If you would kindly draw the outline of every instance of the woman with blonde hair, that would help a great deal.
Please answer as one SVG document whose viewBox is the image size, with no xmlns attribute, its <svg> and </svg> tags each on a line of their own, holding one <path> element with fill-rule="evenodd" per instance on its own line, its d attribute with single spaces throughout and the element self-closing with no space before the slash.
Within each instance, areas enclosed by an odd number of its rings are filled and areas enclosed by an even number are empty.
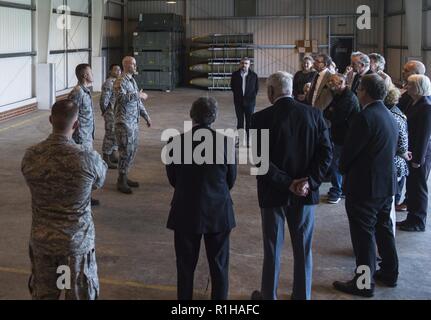
<svg viewBox="0 0 431 320">
<path fill-rule="evenodd" d="M 398 107 L 398 105 L 401 95 L 400 90 L 393 85 L 392 85 L 384 102 L 386 106 L 391 112 L 399 127 L 399 136 L 397 153 L 394 160 L 397 172 L 398 190 L 394 200 L 393 207 L 391 211 L 391 218 L 393 225 L 395 235 L 396 223 L 396 212 L 395 208 L 400 202 L 401 194 L 405 184 L 405 180 L 409 173 L 408 165 L 407 163 L 410 159 L 410 155 L 408 151 L 408 135 L 407 118 Z"/>
<path fill-rule="evenodd" d="M 431 133 L 431 81 L 426 75 L 413 75 L 408 78 L 407 91 L 413 102 L 407 112 L 409 141 L 409 146 L 412 156 L 409 166 L 410 174 L 407 180 L 408 209 L 409 213 L 405 221 L 398 223 L 400 230 L 411 232 L 424 232 L 426 227 L 426 223 L 428 204 L 428 189 L 427 182 L 431 168 L 431 145 L 430 141 Z"/>
</svg>

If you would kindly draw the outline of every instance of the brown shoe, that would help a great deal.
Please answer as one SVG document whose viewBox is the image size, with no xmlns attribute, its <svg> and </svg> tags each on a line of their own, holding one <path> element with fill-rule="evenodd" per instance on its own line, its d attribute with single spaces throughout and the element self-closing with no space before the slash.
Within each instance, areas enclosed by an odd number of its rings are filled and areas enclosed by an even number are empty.
<svg viewBox="0 0 431 320">
<path fill-rule="evenodd" d="M 399 212 L 406 212 L 408 209 L 407 205 L 403 204 L 402 204 L 395 206 L 396 211 Z"/>
</svg>

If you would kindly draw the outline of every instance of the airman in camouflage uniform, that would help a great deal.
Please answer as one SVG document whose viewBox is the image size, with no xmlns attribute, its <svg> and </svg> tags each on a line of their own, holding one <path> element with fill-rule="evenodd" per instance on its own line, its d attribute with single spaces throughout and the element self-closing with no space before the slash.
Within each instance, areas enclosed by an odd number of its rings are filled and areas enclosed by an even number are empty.
<svg viewBox="0 0 431 320">
<path fill-rule="evenodd" d="M 151 127 L 151 120 L 143 103 L 148 97 L 146 94 L 139 90 L 133 75 L 136 71 L 136 60 L 132 57 L 126 57 L 123 61 L 123 65 L 124 75 L 115 82 L 114 87 L 114 91 L 116 96 L 115 117 L 115 129 L 120 156 L 119 163 L 119 178 L 117 183 L 117 187 L 120 192 L 127 194 L 132 194 L 131 188 L 138 188 L 139 184 L 128 179 L 128 174 L 137 152 L 139 136 L 139 126 L 140 116 L 146 120 L 148 127 Z"/>
<path fill-rule="evenodd" d="M 118 149 L 115 133 L 115 118 L 114 114 L 115 100 L 115 96 L 113 90 L 114 84 L 117 79 L 121 76 L 121 67 L 118 65 L 112 65 L 110 68 L 110 76 L 102 86 L 102 92 L 100 101 L 100 105 L 101 111 L 105 121 L 105 135 L 102 148 L 104 161 L 108 164 L 109 169 L 118 169 L 118 159 L 115 154 Z"/>
<path fill-rule="evenodd" d="M 57 273 L 59 267 L 67 267 L 70 271 L 70 288 L 66 288 L 66 299 L 73 300 L 90 300 L 97 299 L 99 295 L 99 284 L 95 251 L 95 230 L 93 222 L 91 207 L 91 193 L 93 189 L 101 188 L 105 181 L 107 166 L 98 153 L 74 142 L 72 138 L 72 132 L 78 125 L 78 107 L 70 100 L 65 100 L 55 104 L 52 110 L 51 121 L 54 129 L 52 134 L 44 141 L 28 149 L 22 161 L 22 171 L 31 192 L 33 213 L 30 242 L 30 256 L 32 267 L 32 274 L 29 282 L 29 286 L 33 299 L 51 300 L 60 298 L 62 288 L 58 284 L 58 278 L 62 275 Z"/>
<path fill-rule="evenodd" d="M 91 66 L 87 64 L 81 64 L 77 66 L 75 71 L 78 82 L 67 98 L 75 102 L 79 109 L 78 122 L 79 120 L 79 126 L 74 133 L 73 136 L 74 141 L 78 144 L 89 150 L 93 150 L 93 145 L 95 134 L 95 123 L 92 96 L 91 92 L 89 88 L 93 82 L 93 76 Z M 92 206 L 97 206 L 101 204 L 99 200 L 91 199 Z"/>
<path fill-rule="evenodd" d="M 69 94 L 68 99 L 72 100 L 79 106 L 79 128 L 74 133 L 73 138 L 77 144 L 82 145 L 87 148 L 93 148 L 93 144 L 95 131 L 95 126 L 92 96 L 91 92 L 89 88 L 93 80 L 91 71 L 91 67 L 87 64 L 79 64 L 76 69 L 76 75 L 79 82 Z"/>
</svg>

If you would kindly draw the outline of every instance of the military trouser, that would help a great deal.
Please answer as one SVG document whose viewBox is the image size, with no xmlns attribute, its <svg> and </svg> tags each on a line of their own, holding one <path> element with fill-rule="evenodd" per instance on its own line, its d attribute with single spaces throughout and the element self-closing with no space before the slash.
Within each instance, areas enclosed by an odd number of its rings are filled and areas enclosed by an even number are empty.
<svg viewBox="0 0 431 320">
<path fill-rule="evenodd" d="M 115 130 L 115 124 L 114 111 L 110 107 L 105 113 L 103 116 L 105 121 L 105 134 L 102 148 L 103 154 L 110 155 L 115 151 L 118 150 L 116 139 Z"/>
<path fill-rule="evenodd" d="M 115 126 L 115 130 L 119 151 L 119 174 L 128 174 L 129 171 L 134 161 L 137 151 L 139 140 L 139 124 L 137 123 L 130 126 L 126 125 L 122 123 L 117 123 Z"/>
<path fill-rule="evenodd" d="M 32 296 L 33 300 L 59 300 L 62 292 L 64 288 L 66 300 L 97 300 L 99 296 L 99 281 L 97 271 L 97 267 L 95 249 L 84 255 L 70 256 L 55 256 L 36 253 L 30 245 L 30 256 L 32 269 L 32 273 L 29 282 L 29 289 Z M 70 288 L 61 287 L 69 282 L 64 280 L 70 275 Z M 64 271 L 69 268 L 70 273 Z"/>
</svg>

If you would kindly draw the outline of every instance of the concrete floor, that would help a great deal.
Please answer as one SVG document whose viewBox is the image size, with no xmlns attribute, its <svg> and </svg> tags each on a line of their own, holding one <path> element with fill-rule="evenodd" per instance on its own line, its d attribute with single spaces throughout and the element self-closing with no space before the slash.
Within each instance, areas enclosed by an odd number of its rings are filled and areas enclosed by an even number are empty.
<svg viewBox="0 0 431 320">
<path fill-rule="evenodd" d="M 117 176 L 115 171 L 110 172 L 104 189 L 97 192 L 96 197 L 102 201 L 102 207 L 93 210 L 97 235 L 97 253 L 102 299 L 176 299 L 176 280 L 175 257 L 173 247 L 173 233 L 165 228 L 172 194 L 160 157 L 163 144 L 160 139 L 162 131 L 167 128 L 181 129 L 188 115 L 191 104 L 197 97 L 208 95 L 206 91 L 190 89 L 179 89 L 171 93 L 149 92 L 148 109 L 154 121 L 154 128 L 141 130 L 141 145 L 131 177 L 141 182 L 142 187 L 130 197 L 116 192 L 115 185 Z M 0 123 L 1 164 L 0 171 L 0 299 L 29 299 L 27 285 L 29 262 L 27 251 L 31 220 L 30 195 L 20 172 L 20 163 L 26 148 L 46 138 L 50 131 L 47 112 L 40 111 L 11 121 Z M 238 227 L 233 231 L 231 239 L 230 299 L 248 299 L 252 291 L 260 287 L 261 271 L 263 255 L 260 215 L 257 200 L 255 178 L 249 175 L 249 168 L 241 165 L 237 183 L 233 193 Z M 343 202 L 337 205 L 328 205 L 322 202 L 316 212 L 316 228 L 314 242 L 314 270 L 313 299 L 352 299 L 352 297 L 336 292 L 332 287 L 333 280 L 350 280 L 354 266 L 354 262 L 347 220 Z M 426 233 L 397 233 L 397 242 L 400 264 L 399 286 L 395 289 L 377 287 L 375 299 L 431 299 L 431 248 L 431 225 Z M 283 256 L 279 293 L 281 299 L 289 299 L 292 286 L 292 256 L 290 240 L 286 229 L 286 244 Z M 221 108 L 216 128 L 235 128 L 235 119 L 230 92 L 214 92 Z M 208 272 L 203 249 L 196 273 L 195 284 L 196 298 L 206 299 L 210 296 L 207 290 Z M 103 136 L 103 122 L 97 107 L 97 134 L 95 146 L 100 152 Z M 269 105 L 263 91 L 258 100 L 258 110 Z M 326 195 L 329 185 L 323 185 L 321 192 Z"/>
</svg>

